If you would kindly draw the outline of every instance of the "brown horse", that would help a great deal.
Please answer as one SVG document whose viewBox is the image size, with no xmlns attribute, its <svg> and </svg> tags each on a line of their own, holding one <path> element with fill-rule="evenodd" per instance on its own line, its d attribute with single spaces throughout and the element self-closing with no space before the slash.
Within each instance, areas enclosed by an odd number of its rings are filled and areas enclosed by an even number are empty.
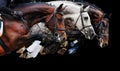
<svg viewBox="0 0 120 71">
<path fill-rule="evenodd" d="M 91 18 L 91 22 L 95 30 L 95 31 L 98 36 L 98 43 L 100 46 L 102 48 L 107 46 L 109 41 L 109 21 L 110 15 L 105 14 L 101 9 L 95 6 L 92 6 L 92 4 L 88 12 Z"/>
<path fill-rule="evenodd" d="M 17 19 L 15 19 L 12 17 L 8 15 L 4 14 L 2 16 L 4 23 L 3 21 L 4 25 L 4 31 L 3 35 L 0 39 L 0 56 L 4 55 L 12 51 L 17 51 L 15 50 L 19 49 L 24 46 L 28 46 L 29 42 L 29 40 L 32 35 L 29 34 L 29 31 L 31 27 L 39 22 L 45 22 L 45 24 L 53 33 L 56 39 L 54 40 L 57 42 L 61 42 L 65 40 L 66 40 L 67 36 L 66 37 L 64 22 L 63 18 L 61 14 L 61 13 L 63 9 L 61 4 L 58 8 L 57 8 L 53 6 L 47 4 L 41 3 L 28 3 L 26 4 L 18 5 L 18 6 L 13 9 L 13 10 L 18 11 L 24 12 L 23 13 L 23 18 L 21 20 Z M 59 41 L 58 38 L 58 34 L 59 36 Z"/>
</svg>

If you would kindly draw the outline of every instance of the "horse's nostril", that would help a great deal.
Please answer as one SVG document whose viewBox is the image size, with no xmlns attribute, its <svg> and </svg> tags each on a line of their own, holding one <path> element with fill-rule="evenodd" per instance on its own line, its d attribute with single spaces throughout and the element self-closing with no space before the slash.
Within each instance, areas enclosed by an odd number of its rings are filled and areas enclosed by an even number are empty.
<svg viewBox="0 0 120 71">
<path fill-rule="evenodd" d="M 94 36 L 94 33 L 91 33 L 92 36 Z"/>
<path fill-rule="evenodd" d="M 107 46 L 107 44 L 104 45 Z"/>
<path fill-rule="evenodd" d="M 109 44 L 106 43 L 102 46 L 105 47 Z"/>
<path fill-rule="evenodd" d="M 53 34 L 56 36 L 58 36 L 58 33 Z"/>
<path fill-rule="evenodd" d="M 85 20 L 89 19 L 87 18 L 89 17 L 84 17 Z"/>
<path fill-rule="evenodd" d="M 64 41 L 67 39 L 63 38 L 63 42 Z"/>
<path fill-rule="evenodd" d="M 96 34 L 94 37 L 94 39 L 98 39 L 99 38 Z"/>
</svg>

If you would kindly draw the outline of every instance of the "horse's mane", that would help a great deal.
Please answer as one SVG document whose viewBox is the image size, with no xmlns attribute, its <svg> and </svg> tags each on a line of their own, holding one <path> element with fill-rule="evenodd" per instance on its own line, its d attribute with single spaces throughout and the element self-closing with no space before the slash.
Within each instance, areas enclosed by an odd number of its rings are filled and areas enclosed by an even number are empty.
<svg viewBox="0 0 120 71">
<path fill-rule="evenodd" d="M 101 11 L 103 14 L 104 11 L 99 7 L 95 4 L 93 4 L 89 2 L 83 1 L 82 3 L 85 5 L 90 5 L 90 8 Z"/>
<path fill-rule="evenodd" d="M 27 6 L 31 6 L 37 4 L 45 4 L 46 5 L 56 7 L 50 4 L 48 4 L 44 2 L 30 2 L 28 3 L 24 3 L 16 5 L 16 8 L 23 8 Z"/>
<path fill-rule="evenodd" d="M 100 7 L 95 4 L 89 2 L 83 1 L 79 2 L 74 2 L 78 4 L 78 5 L 82 5 L 82 4 L 86 6 L 88 6 L 89 5 L 91 9 L 93 9 L 101 11 L 103 13 L 104 12 Z"/>
</svg>

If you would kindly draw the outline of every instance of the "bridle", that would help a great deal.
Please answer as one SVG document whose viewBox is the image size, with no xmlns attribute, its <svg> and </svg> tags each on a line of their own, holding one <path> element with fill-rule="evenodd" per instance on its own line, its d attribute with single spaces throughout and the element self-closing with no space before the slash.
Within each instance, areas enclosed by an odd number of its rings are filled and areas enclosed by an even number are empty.
<svg viewBox="0 0 120 71">
<path fill-rule="evenodd" d="M 108 34 L 104 34 L 101 32 L 106 30 L 106 27 L 105 29 L 106 26 L 105 27 L 103 22 L 104 21 L 102 21 L 105 15 L 104 13 L 101 18 L 101 19 L 97 25 L 95 25 L 95 29 L 99 28 L 97 29 L 99 29 L 98 32 L 98 37 L 101 38 L 105 36 L 108 36 Z"/>
<path fill-rule="evenodd" d="M 0 40 L 0 44 L 6 53 L 9 54 L 11 53 L 11 51 L 7 46 L 2 39 L 1 37 Z"/>
<path fill-rule="evenodd" d="M 57 17 L 56 19 L 56 14 L 58 14 L 62 15 L 62 13 L 61 12 L 57 12 L 56 8 L 54 8 L 54 10 L 53 14 L 52 14 L 47 22 L 49 22 L 53 17 L 53 22 L 54 20 L 53 24 L 54 28 L 53 33 L 54 35 L 53 36 L 55 37 L 59 34 L 55 31 L 59 30 L 62 31 L 65 31 L 65 28 L 59 28 L 56 26 L 57 22 L 56 21 Z M 62 36 L 65 32 L 63 32 L 63 33 L 58 36 Z M 49 27 L 49 26 L 48 25 L 48 27 Z"/>
</svg>

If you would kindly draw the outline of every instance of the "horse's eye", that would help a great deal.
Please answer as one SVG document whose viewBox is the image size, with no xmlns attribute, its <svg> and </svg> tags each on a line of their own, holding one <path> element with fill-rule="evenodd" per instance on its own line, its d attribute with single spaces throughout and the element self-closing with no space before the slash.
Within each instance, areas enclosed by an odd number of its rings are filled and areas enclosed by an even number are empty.
<svg viewBox="0 0 120 71">
<path fill-rule="evenodd" d="M 63 12 L 61 12 L 60 15 L 63 16 Z"/>
<path fill-rule="evenodd" d="M 58 18 L 58 21 L 61 22 L 62 22 L 63 19 L 62 18 Z"/>
<path fill-rule="evenodd" d="M 63 12 L 58 12 L 59 15 L 63 16 Z"/>
<path fill-rule="evenodd" d="M 89 17 L 84 17 L 85 20 L 89 19 L 87 18 Z"/>
</svg>

